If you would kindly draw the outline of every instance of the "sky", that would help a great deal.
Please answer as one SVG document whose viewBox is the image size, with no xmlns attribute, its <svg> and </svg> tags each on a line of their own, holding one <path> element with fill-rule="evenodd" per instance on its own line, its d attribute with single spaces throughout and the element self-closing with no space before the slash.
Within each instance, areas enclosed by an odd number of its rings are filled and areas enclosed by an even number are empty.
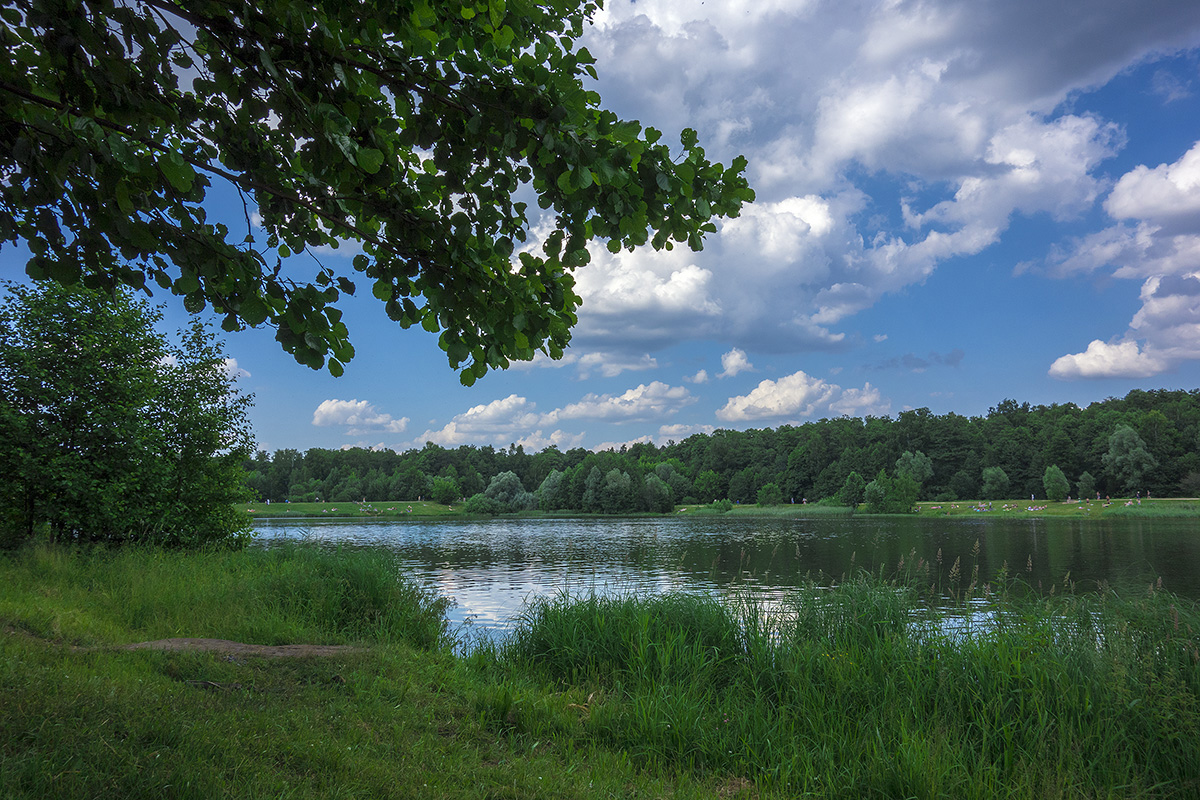
<svg viewBox="0 0 1200 800">
<path fill-rule="evenodd" d="M 980 416 L 1007 397 L 1036 404 L 1087 403 L 1141 389 L 1200 388 L 1200 5 L 1194 0 L 877 0 L 609 0 L 581 41 L 597 59 L 595 87 L 607 108 L 676 137 L 683 127 L 696 128 L 708 156 L 725 164 L 744 153 L 757 201 L 708 237 L 704 251 L 611 253 L 595 242 L 590 264 L 575 273 L 583 304 L 566 358 L 519 364 L 462 388 L 432 334 L 391 324 L 365 287 L 344 306 L 356 356 L 340 379 L 297 365 L 263 328 L 225 337 L 242 389 L 256 396 L 250 418 L 261 449 L 480 445 L 603 449 L 644 440 L 660 444 L 719 429 L 763 428 L 840 416 L 891 415 L 913 408 Z M 21 278 L 25 253 L 0 250 L 0 278 Z M 168 326 L 187 321 L 178 299 L 163 295 Z M 320 253 L 325 265 L 351 272 L 347 257 Z"/>
</svg>

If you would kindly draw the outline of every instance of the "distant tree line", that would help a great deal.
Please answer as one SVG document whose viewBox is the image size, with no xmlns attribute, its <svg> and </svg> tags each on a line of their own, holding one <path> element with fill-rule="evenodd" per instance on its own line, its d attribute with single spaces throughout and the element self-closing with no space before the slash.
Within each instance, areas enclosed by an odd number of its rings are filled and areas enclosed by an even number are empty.
<svg viewBox="0 0 1200 800">
<path fill-rule="evenodd" d="M 1195 496 L 1200 493 L 1200 391 L 1137 390 L 1081 408 L 1073 404 L 1035 406 L 1006 399 L 983 416 L 937 415 L 924 408 L 885 417 L 828 419 L 775 429 L 719 430 L 660 446 L 645 442 L 598 453 L 581 448 L 562 451 L 552 447 L 532 455 L 516 444 L 506 448 L 462 446 L 450 450 L 431 443 L 402 453 L 361 449 L 260 452 L 247 463 L 249 487 L 263 500 L 381 501 L 425 498 L 447 503 L 465 501 L 469 510 L 493 514 L 530 509 L 615 513 L 670 511 L 676 503 L 775 504 L 813 502 L 865 506 L 872 511 L 907 511 L 916 500 L 950 501 L 1034 496 L 1045 499 L 1102 495 Z"/>
</svg>

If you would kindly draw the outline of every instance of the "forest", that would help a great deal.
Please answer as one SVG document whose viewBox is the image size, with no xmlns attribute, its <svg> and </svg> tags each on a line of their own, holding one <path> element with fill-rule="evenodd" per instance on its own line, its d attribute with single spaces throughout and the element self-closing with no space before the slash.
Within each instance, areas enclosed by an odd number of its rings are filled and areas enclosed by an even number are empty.
<svg viewBox="0 0 1200 800">
<path fill-rule="evenodd" d="M 679 503 L 814 503 L 849 505 L 904 484 L 917 499 L 943 501 L 1053 496 L 1056 481 L 1067 496 L 1195 496 L 1200 493 L 1200 389 L 1196 390 L 1136 390 L 1082 407 L 1070 403 L 1034 406 L 1006 398 L 984 416 L 938 415 L 925 408 L 904 411 L 893 417 L 835 418 L 769 429 L 718 430 L 662 445 L 639 443 L 608 451 L 546 449 L 532 455 L 515 443 L 507 448 L 461 446 L 450 450 L 432 443 L 406 452 L 360 449 L 259 452 L 246 463 L 248 485 L 262 501 L 367 501 L 433 499 L 447 504 L 465 499 L 468 511 L 491 513 L 532 510 L 602 513 L 667 512 Z"/>
</svg>

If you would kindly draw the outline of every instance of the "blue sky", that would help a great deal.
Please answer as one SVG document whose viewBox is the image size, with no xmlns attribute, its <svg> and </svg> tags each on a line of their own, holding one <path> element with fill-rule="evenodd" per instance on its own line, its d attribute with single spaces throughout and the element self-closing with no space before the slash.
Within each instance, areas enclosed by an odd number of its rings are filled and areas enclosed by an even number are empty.
<svg viewBox="0 0 1200 800">
<path fill-rule="evenodd" d="M 405 449 L 425 444 L 596 448 L 642 440 L 662 443 L 718 428 L 769 427 L 840 415 L 884 415 L 924 406 L 938 413 L 982 414 L 1002 399 L 1085 404 L 1134 389 L 1200 387 L 1200 6 L 1193 0 L 852 2 L 839 0 L 644 0 L 609 3 L 583 40 L 597 58 L 598 90 L 609 108 L 667 132 L 696 127 L 709 156 L 725 163 L 744 153 L 759 200 L 709 238 L 705 251 L 609 253 L 597 243 L 591 264 L 576 273 L 584 304 L 568 356 L 489 374 L 470 389 L 461 387 L 431 335 L 390 324 L 363 280 L 345 315 L 358 354 L 338 380 L 295 364 L 265 329 L 230 335 L 226 344 L 256 401 L 251 420 L 263 449 L 358 446 Z M 0 276 L 20 278 L 25 255 L 12 247 L 0 252 Z M 181 325 L 186 315 L 176 299 L 164 296 L 170 325 Z M 322 262 L 350 273 L 348 259 L 322 252 Z M 302 255 L 294 269 L 312 271 Z"/>
</svg>

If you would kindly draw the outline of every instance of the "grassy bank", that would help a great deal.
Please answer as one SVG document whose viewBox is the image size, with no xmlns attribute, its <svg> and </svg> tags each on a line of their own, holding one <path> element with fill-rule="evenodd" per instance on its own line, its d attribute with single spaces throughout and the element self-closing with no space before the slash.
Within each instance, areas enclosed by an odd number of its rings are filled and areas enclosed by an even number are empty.
<svg viewBox="0 0 1200 800">
<path fill-rule="evenodd" d="M 1103 517 L 1183 518 L 1200 517 L 1200 501 L 1194 498 L 1110 498 L 1110 499 L 1058 502 L 1016 499 L 988 501 L 918 502 L 917 512 L 923 515 L 950 516 L 1022 517 L 1055 517 L 1081 519 L 1097 519 Z"/>
<path fill-rule="evenodd" d="M 1196 797 L 1200 787 L 1200 611 L 1161 591 L 1129 601 L 1108 595 L 992 596 L 994 613 L 969 628 L 940 626 L 910 584 L 863 577 L 830 590 L 809 586 L 778 608 L 692 596 L 554 598 L 530 605 L 507 643 L 453 656 L 439 600 L 403 581 L 383 552 L 290 547 L 229 553 L 93 552 L 33 548 L 0 559 L 0 787 L 11 797 L 547 797 Z M 305 642 L 360 646 L 330 658 L 272 659 L 193 652 L 122 651 L 115 645 L 174 636 L 215 637 L 267 644 Z"/>
</svg>

